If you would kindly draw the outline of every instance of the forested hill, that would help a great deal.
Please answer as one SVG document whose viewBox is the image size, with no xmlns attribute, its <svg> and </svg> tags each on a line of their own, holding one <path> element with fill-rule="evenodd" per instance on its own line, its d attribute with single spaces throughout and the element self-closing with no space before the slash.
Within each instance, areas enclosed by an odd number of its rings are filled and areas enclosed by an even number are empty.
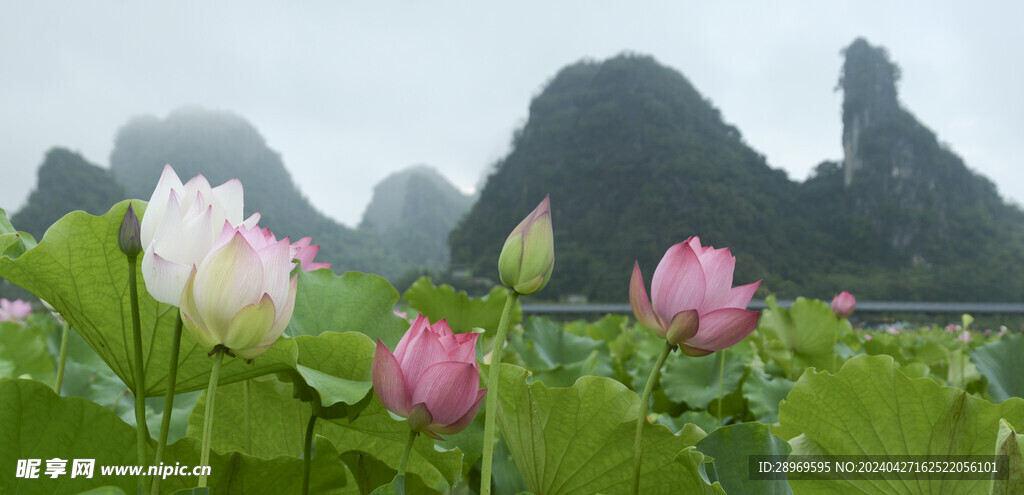
<svg viewBox="0 0 1024 495">
<path fill-rule="evenodd" d="M 278 153 L 269 148 L 255 127 L 236 114 L 186 107 L 173 112 L 162 120 L 152 115 L 134 118 L 118 131 L 110 160 L 111 169 L 118 182 L 124 185 L 129 197 L 149 199 L 165 164 L 171 164 L 183 181 L 201 172 L 214 186 L 233 178 L 239 178 L 244 185 L 246 215 L 262 211 L 261 226 L 268 227 L 279 236 L 290 236 L 293 240 L 310 234 L 321 247 L 320 257 L 343 269 L 378 271 L 386 264 L 386 258 L 380 250 L 369 249 L 372 243 L 315 209 L 297 188 Z"/>
<path fill-rule="evenodd" d="M 462 193 L 434 168 L 426 165 L 416 165 L 391 174 L 376 185 L 372 199 L 364 213 L 359 229 L 367 235 L 378 236 L 381 243 L 394 250 L 396 275 L 400 277 L 415 276 L 405 272 L 412 269 L 417 273 L 422 270 L 441 273 L 448 269 L 449 255 L 447 240 L 449 233 L 456 223 L 472 205 L 473 198 Z"/>
<path fill-rule="evenodd" d="M 124 125 L 116 135 L 110 170 L 91 164 L 78 154 L 58 147 L 50 150 L 38 171 L 38 181 L 26 205 L 11 218 L 15 226 L 39 238 L 50 225 L 70 211 L 80 209 L 99 215 L 124 198 L 149 199 L 165 164 L 170 162 L 183 181 L 202 172 L 214 186 L 236 176 L 244 183 L 246 214 L 262 211 L 261 226 L 270 227 L 278 236 L 311 237 L 322 247 L 317 260 L 331 262 L 337 272 L 356 270 L 379 274 L 397 282 L 423 272 L 442 273 L 448 266 L 447 234 L 472 202 L 434 169 L 422 165 L 394 173 L 375 188 L 374 197 L 358 230 L 346 227 L 316 210 L 296 187 L 280 156 L 267 146 L 263 138 L 253 125 L 233 113 L 191 107 L 178 109 L 163 119 L 152 116 L 136 117 Z"/>
<path fill-rule="evenodd" d="M 772 168 L 680 73 L 645 56 L 623 55 L 601 62 L 581 62 L 562 69 L 531 103 L 528 121 L 514 137 L 512 151 L 496 165 L 476 204 L 450 236 L 453 266 L 464 266 L 485 277 L 493 273 L 505 234 L 550 192 L 557 258 L 553 279 L 541 297 L 554 299 L 580 293 L 596 301 L 625 301 L 633 259 L 638 259 L 648 279 L 668 246 L 697 233 L 705 243 L 730 247 L 737 257 L 736 284 L 764 279 L 762 293 L 827 297 L 845 288 L 865 298 L 1010 300 L 1024 296 L 1021 281 L 995 282 L 1006 277 L 1008 263 L 1023 263 L 1020 211 L 1003 204 L 987 181 L 969 172 L 957 156 L 938 145 L 933 134 L 897 105 L 894 77 L 889 88 L 882 73 L 864 73 L 886 65 L 858 58 L 884 52 L 859 39 L 846 51 L 841 83 L 845 95 L 844 114 L 848 119 L 864 105 L 875 105 L 874 97 L 885 98 L 896 110 L 872 114 L 857 133 L 856 151 L 860 166 L 850 174 L 839 164 L 825 162 L 803 184 Z M 889 169 L 893 160 L 909 160 L 899 176 Z M 957 238 L 968 241 L 949 246 Z"/>
<path fill-rule="evenodd" d="M 16 213 L 10 212 L 12 223 L 19 229 L 30 233 L 38 240 L 42 238 L 47 228 L 69 211 L 79 209 L 97 215 L 105 213 L 113 204 L 125 198 L 125 191 L 113 178 L 109 170 L 90 163 L 78 153 L 63 148 L 55 147 L 48 151 L 37 172 L 37 186 L 30 194 L 25 205 Z"/>
</svg>

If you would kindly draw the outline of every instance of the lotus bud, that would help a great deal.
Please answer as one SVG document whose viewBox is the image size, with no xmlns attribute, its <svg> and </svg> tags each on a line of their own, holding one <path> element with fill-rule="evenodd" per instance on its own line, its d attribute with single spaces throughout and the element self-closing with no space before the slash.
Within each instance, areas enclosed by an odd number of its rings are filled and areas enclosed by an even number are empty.
<svg viewBox="0 0 1024 495">
<path fill-rule="evenodd" d="M 130 203 L 119 229 L 119 235 L 118 240 L 121 251 L 129 257 L 137 257 L 142 251 L 140 222 L 134 211 L 133 207 Z"/>
<path fill-rule="evenodd" d="M 479 333 L 454 334 L 444 319 L 432 325 L 420 314 L 392 352 L 382 341 L 378 340 L 372 368 L 372 378 L 375 392 L 385 407 L 394 414 L 406 418 L 411 429 L 416 432 L 423 432 L 434 438 L 440 438 L 439 434 L 452 434 L 461 431 L 474 420 L 487 389 L 479 389 L 479 374 L 475 357 L 475 346 Z"/>
<path fill-rule="evenodd" d="M 847 291 L 843 291 L 834 297 L 831 303 L 831 308 L 836 315 L 841 318 L 848 318 L 854 311 L 856 301 L 854 296 Z"/>
<path fill-rule="evenodd" d="M 532 294 L 542 289 L 549 282 L 554 262 L 554 250 L 549 195 L 510 233 L 506 240 L 500 255 L 498 265 L 500 277 L 503 284 L 522 295 Z"/>
</svg>

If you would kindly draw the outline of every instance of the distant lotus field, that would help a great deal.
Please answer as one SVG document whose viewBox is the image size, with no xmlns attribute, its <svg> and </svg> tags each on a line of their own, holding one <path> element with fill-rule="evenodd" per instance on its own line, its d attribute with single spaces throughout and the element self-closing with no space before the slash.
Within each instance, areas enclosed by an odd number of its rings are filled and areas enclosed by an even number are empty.
<svg viewBox="0 0 1024 495">
<path fill-rule="evenodd" d="M 377 274 L 337 273 L 316 260 L 316 239 L 280 239 L 257 224 L 272 211 L 242 219 L 242 185 L 235 180 L 213 188 L 201 175 L 184 182 L 167 166 L 149 201 L 122 201 L 100 217 L 74 211 L 55 223 L 38 242 L 0 214 L 0 275 L 39 299 L 0 301 L 0 493 L 432 494 L 927 493 L 1024 493 L 1024 438 L 1014 430 L 1024 424 L 1024 338 L 1017 329 L 977 329 L 967 314 L 958 325 L 853 327 L 848 318 L 856 311 L 853 295 L 842 293 L 830 302 L 798 297 L 788 309 L 769 296 L 761 313 L 746 309 L 760 282 L 732 280 L 736 260 L 728 249 L 703 245 L 698 237 L 678 239 L 655 268 L 621 260 L 634 271 L 620 289 L 635 314 L 565 322 L 521 313 L 520 302 L 541 291 L 558 274 L 549 197 L 509 230 L 492 278 L 502 281 L 480 299 L 421 277 L 403 295 Z"/>
</svg>

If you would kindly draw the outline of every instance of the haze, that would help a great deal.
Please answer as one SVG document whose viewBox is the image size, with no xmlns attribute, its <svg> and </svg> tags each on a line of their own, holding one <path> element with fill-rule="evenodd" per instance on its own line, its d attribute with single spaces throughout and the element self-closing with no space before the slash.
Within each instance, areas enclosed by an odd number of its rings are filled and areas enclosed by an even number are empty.
<svg viewBox="0 0 1024 495">
<path fill-rule="evenodd" d="M 199 2 L 144 5 L 122 2 L 3 2 L 0 9 L 0 208 L 17 212 L 35 183 L 35 172 L 48 148 L 59 145 L 81 152 L 91 162 L 107 166 L 116 131 L 133 116 L 150 113 L 162 118 L 183 104 L 234 112 L 252 122 L 282 158 L 298 185 L 319 209 L 351 226 L 358 223 L 375 184 L 391 172 L 419 163 L 432 164 L 464 191 L 474 190 L 494 162 L 507 153 L 513 131 L 527 120 L 529 101 L 560 68 L 583 58 L 602 59 L 627 51 L 647 54 L 683 73 L 773 166 L 800 180 L 821 160 L 841 158 L 841 94 L 834 92 L 841 62 L 839 50 L 859 35 L 887 49 L 904 74 L 899 88 L 902 102 L 973 168 L 995 182 L 1004 197 L 1020 203 L 1024 197 L 1019 139 L 1024 133 L 1024 100 L 1017 95 L 1024 84 L 1024 35 L 1018 27 L 1024 7 L 1008 2 L 982 6 L 951 2 L 773 2 L 733 2 L 732 8 L 676 2 L 629 3 L 579 2 L 522 2 L 501 6 L 449 2 L 340 5 L 330 2 L 295 4 L 256 2 L 210 5 Z"/>
</svg>

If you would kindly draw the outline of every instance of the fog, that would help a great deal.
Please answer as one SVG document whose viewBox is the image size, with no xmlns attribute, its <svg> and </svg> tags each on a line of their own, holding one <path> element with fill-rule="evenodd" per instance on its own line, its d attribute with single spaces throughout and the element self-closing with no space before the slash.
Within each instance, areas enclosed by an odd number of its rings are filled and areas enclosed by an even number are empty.
<svg viewBox="0 0 1024 495">
<path fill-rule="evenodd" d="M 899 98 L 973 169 L 995 181 L 1003 195 L 1021 203 L 1024 194 L 1019 137 L 1024 135 L 1024 100 L 1016 96 L 1024 83 L 1024 35 L 1018 27 L 1024 8 L 1008 1 L 987 7 L 952 2 L 904 3 L 879 2 L 737 2 L 728 7 L 662 2 L 629 5 L 580 1 L 486 6 L 452 2 L 339 5 L 328 1 L 302 5 L 261 2 L 209 5 L 197 1 L 156 6 L 115 2 L 3 2 L 0 15 L 0 208 L 17 212 L 35 182 L 35 171 L 48 148 L 59 145 L 83 153 L 88 160 L 106 167 L 117 129 L 139 113 L 163 116 L 184 104 L 234 112 L 251 121 L 283 159 L 297 183 L 317 208 L 349 225 L 357 224 L 376 183 L 391 172 L 420 162 L 433 165 L 464 191 L 472 191 L 492 164 L 508 151 L 513 131 L 525 123 L 530 100 L 561 67 L 584 58 L 603 59 L 625 51 L 647 54 L 683 73 L 775 168 L 784 168 L 791 178 L 802 179 L 820 160 L 841 158 L 840 94 L 834 91 L 841 63 L 839 51 L 859 35 L 886 48 L 903 71 Z"/>
</svg>

